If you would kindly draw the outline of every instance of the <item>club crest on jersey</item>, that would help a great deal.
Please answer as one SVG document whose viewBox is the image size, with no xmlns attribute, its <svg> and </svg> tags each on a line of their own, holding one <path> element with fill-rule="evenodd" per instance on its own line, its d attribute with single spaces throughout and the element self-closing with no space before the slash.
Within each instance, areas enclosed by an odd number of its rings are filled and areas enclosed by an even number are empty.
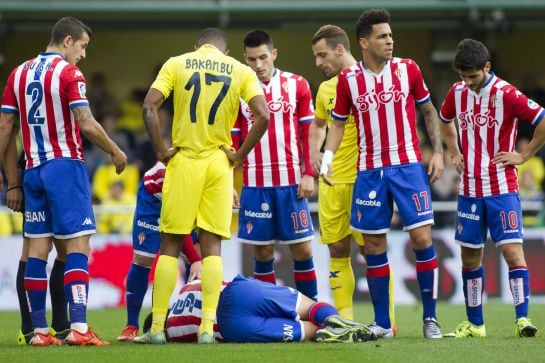
<svg viewBox="0 0 545 363">
<path fill-rule="evenodd" d="M 458 223 L 457 227 L 459 235 L 460 234 L 461 234 L 463 230 L 463 227 L 461 223 Z"/>
<path fill-rule="evenodd" d="M 361 210 L 360 212 L 358 209 L 357 214 L 358 223 L 359 222 L 361 222 L 362 216 Z"/>
<path fill-rule="evenodd" d="M 140 245 L 142 245 L 146 237 L 144 232 L 140 232 L 138 235 L 138 241 Z"/>
<path fill-rule="evenodd" d="M 394 73 L 398 79 L 402 79 L 401 78 L 403 74 L 403 71 L 402 70 L 398 68 L 398 69 L 395 70 Z"/>
<path fill-rule="evenodd" d="M 253 223 L 249 221 L 247 223 L 246 221 L 246 226 L 247 234 L 251 234 L 251 233 L 253 229 Z"/>
</svg>

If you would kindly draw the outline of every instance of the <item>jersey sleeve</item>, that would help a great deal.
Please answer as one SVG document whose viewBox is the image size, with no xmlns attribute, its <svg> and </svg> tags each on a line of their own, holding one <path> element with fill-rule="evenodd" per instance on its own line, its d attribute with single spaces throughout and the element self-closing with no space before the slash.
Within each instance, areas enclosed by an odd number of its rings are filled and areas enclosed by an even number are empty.
<svg viewBox="0 0 545 363">
<path fill-rule="evenodd" d="M 256 96 L 263 95 L 263 91 L 259 83 L 257 76 L 253 70 L 249 67 L 242 64 L 240 69 L 241 83 L 241 97 L 248 105 L 252 98 Z"/>
<path fill-rule="evenodd" d="M 424 80 L 420 69 L 416 62 L 412 60 L 408 60 L 408 74 L 412 92 L 414 96 L 416 103 L 420 105 L 428 102 L 431 98 L 430 93 Z"/>
<path fill-rule="evenodd" d="M 536 125 L 542 120 L 545 115 L 545 111 L 542 106 L 541 106 L 531 99 L 527 98 L 527 96 L 519 91 L 515 89 L 507 94 L 508 99 L 510 100 L 513 105 L 514 117 L 519 119 L 531 123 L 532 125 Z"/>
<path fill-rule="evenodd" d="M 61 82 L 65 84 L 67 93 L 69 107 L 72 108 L 82 106 L 88 106 L 89 104 L 86 95 L 86 81 L 84 77 L 82 72 L 75 66 L 66 66 L 61 75 Z"/>
<path fill-rule="evenodd" d="M 322 120 L 327 120 L 329 115 L 328 115 L 326 106 L 326 102 L 327 98 L 326 99 L 324 87 L 325 82 L 322 82 L 319 87 L 316 97 L 316 101 L 315 114 L 316 117 Z"/>
<path fill-rule="evenodd" d="M 352 105 L 352 101 L 347 79 L 345 72 L 339 74 L 338 81 L 336 89 L 336 96 L 335 105 L 332 111 L 332 119 L 339 121 L 345 121 L 349 118 Z"/>
<path fill-rule="evenodd" d="M 440 109 L 439 115 L 442 121 L 449 123 L 455 120 L 456 114 L 455 106 L 454 93 L 455 86 L 452 86 L 449 90 L 446 96 Z"/>
<path fill-rule="evenodd" d="M 14 82 L 16 69 L 11 72 L 11 73 L 7 81 L 2 97 L 1 112 L 8 113 L 18 113 L 19 111 L 17 100 L 14 88 Z"/>
<path fill-rule="evenodd" d="M 297 112 L 299 116 L 299 124 L 312 122 L 314 115 L 314 109 L 312 97 L 310 87 L 307 80 L 302 77 L 299 77 L 298 82 L 297 93 L 298 91 L 297 100 L 298 100 L 297 105 L 298 109 Z"/>
<path fill-rule="evenodd" d="M 174 56 L 164 63 L 159 72 L 155 80 L 150 87 L 159 91 L 163 94 L 164 99 L 168 98 L 171 93 L 173 89 L 175 84 L 176 66 L 176 62 Z"/>
</svg>

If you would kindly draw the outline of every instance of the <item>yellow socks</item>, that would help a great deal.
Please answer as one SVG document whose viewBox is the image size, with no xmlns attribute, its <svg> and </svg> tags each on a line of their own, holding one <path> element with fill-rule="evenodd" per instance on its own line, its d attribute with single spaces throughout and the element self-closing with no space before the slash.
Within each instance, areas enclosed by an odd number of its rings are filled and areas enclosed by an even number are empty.
<svg viewBox="0 0 545 363">
<path fill-rule="evenodd" d="M 176 285 L 176 280 L 179 273 L 178 266 L 178 260 L 177 258 L 165 255 L 160 255 L 155 270 L 152 298 L 153 298 L 152 309 L 153 319 L 151 329 L 151 333 L 154 334 L 163 330 L 170 298 Z"/>
<path fill-rule="evenodd" d="M 395 325 L 395 314 L 394 293 L 394 277 L 393 272 L 390 265 L 390 270 L 389 291 L 389 313 L 391 325 L 393 328 Z"/>
<path fill-rule="evenodd" d="M 355 287 L 355 279 L 351 264 L 350 256 L 346 258 L 330 258 L 330 278 L 329 276 L 330 286 L 335 306 L 342 318 L 353 319 L 353 295 Z"/>
<path fill-rule="evenodd" d="M 203 259 L 203 265 L 201 282 L 203 299 L 201 324 L 199 328 L 199 334 L 206 332 L 213 336 L 213 326 L 216 316 L 216 312 L 222 283 L 223 273 L 223 268 L 222 261 L 220 256 L 209 256 Z"/>
</svg>

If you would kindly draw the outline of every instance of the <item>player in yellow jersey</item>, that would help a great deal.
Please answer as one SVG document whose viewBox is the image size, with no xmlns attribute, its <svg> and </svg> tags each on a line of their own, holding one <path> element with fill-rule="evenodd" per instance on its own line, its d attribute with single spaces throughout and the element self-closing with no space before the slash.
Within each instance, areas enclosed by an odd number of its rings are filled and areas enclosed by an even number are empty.
<svg viewBox="0 0 545 363">
<path fill-rule="evenodd" d="M 353 297 L 355 286 L 355 280 L 350 257 L 351 243 L 352 237 L 359 246 L 361 254 L 365 255 L 362 234 L 350 231 L 350 215 L 353 189 L 356 177 L 357 169 L 356 165 L 358 152 L 356 129 L 354 119 L 351 115 L 346 123 L 345 134 L 333 160 L 334 175 L 328 179 L 332 185 L 328 185 L 323 179 L 319 180 L 318 206 L 321 240 L 322 244 L 327 244 L 330 254 L 330 270 L 329 274 L 330 286 L 335 305 L 342 317 L 353 320 Z M 311 161 L 315 169 L 319 171 L 322 158 L 320 151 L 326 132 L 326 127 L 331 121 L 330 114 L 335 102 L 337 75 L 340 71 L 353 65 L 356 61 L 350 52 L 350 46 L 348 37 L 345 31 L 336 25 L 324 25 L 317 30 L 312 39 L 312 47 L 316 60 L 316 66 L 322 70 L 326 76 L 331 78 L 320 85 L 316 99 L 315 117 L 311 127 L 310 135 L 311 141 L 310 147 Z M 395 333 L 394 316 L 393 289 L 393 279 L 390 279 L 390 317 Z"/>
<path fill-rule="evenodd" d="M 164 344 L 166 340 L 163 331 L 169 300 L 175 287 L 178 267 L 179 241 L 197 226 L 203 259 L 202 280 L 203 300 L 201 324 L 199 330 L 199 343 L 214 343 L 213 327 L 222 279 L 221 240 L 230 238 L 230 229 L 232 213 L 233 164 L 239 164 L 268 128 L 269 114 L 263 93 L 254 72 L 247 66 L 229 56 L 225 32 L 215 28 L 207 28 L 201 32 L 195 46 L 195 51 L 171 58 L 165 62 L 147 94 L 143 107 L 143 119 L 158 159 L 167 165 L 163 191 L 163 202 L 160 220 L 161 243 L 160 254 L 155 273 L 152 305 L 153 321 L 150 332 L 134 339 L 136 343 Z M 232 143 L 230 133 L 238 113 L 240 98 L 247 102 L 255 118 L 254 125 L 244 142 L 236 153 L 228 151 Z M 173 91 L 174 95 L 174 113 L 172 129 L 172 148 L 168 149 L 161 139 L 159 120 L 157 112 L 162 103 Z"/>
</svg>

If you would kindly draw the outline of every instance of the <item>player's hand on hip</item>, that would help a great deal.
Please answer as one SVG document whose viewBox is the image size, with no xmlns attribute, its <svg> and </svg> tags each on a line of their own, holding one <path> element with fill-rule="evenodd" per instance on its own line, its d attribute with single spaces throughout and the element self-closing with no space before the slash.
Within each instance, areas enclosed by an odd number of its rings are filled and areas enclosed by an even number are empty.
<svg viewBox="0 0 545 363">
<path fill-rule="evenodd" d="M 522 155 L 523 154 L 521 154 L 517 152 L 508 152 L 502 151 L 498 153 L 491 159 L 494 164 L 498 164 L 503 166 L 512 165 L 518 165 L 522 164 L 526 161 Z"/>
<path fill-rule="evenodd" d="M 300 198 L 307 198 L 311 197 L 314 191 L 314 177 L 311 176 L 307 174 L 304 174 L 302 178 L 300 183 L 298 186 L 298 190 L 297 197 Z"/>
<path fill-rule="evenodd" d="M 225 153 L 228 158 L 233 164 L 236 167 L 242 163 L 242 160 L 239 160 L 239 158 L 236 152 L 233 148 L 226 146 L 221 145 L 219 148 Z"/>
<path fill-rule="evenodd" d="M 177 153 L 179 149 L 175 147 L 169 147 L 165 152 L 165 150 L 158 152 L 157 153 L 157 159 L 163 163 L 163 164 L 167 165 L 170 159 Z"/>
<path fill-rule="evenodd" d="M 124 170 L 127 164 L 128 160 L 126 154 L 120 149 L 117 150 L 117 151 L 111 154 L 113 164 L 115 165 L 116 169 L 116 173 L 119 174 Z"/>
<path fill-rule="evenodd" d="M 444 165 L 443 154 L 435 152 L 432 156 L 429 163 L 428 170 L 428 176 L 430 176 L 430 183 L 434 183 L 436 181 L 443 175 L 444 169 Z"/>
</svg>

